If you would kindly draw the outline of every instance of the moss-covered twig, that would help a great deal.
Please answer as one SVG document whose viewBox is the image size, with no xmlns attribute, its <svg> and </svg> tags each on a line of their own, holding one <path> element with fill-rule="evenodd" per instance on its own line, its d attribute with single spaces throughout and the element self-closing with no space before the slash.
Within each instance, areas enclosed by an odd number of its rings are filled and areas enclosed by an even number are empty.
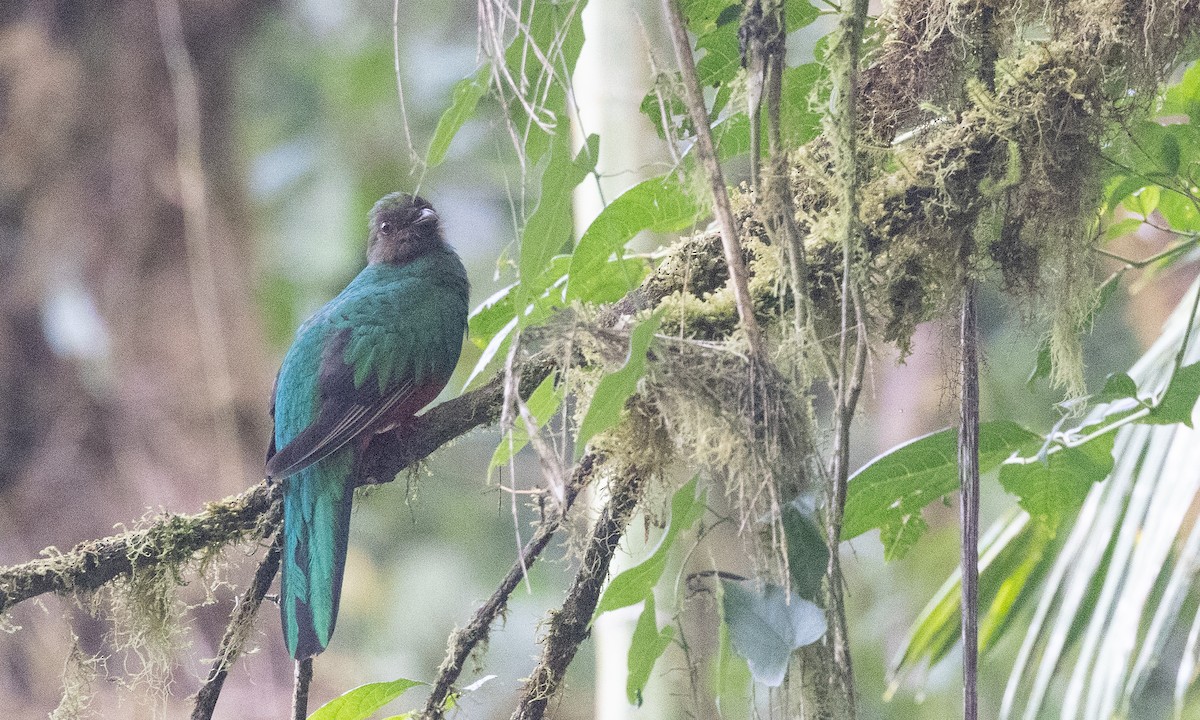
<svg viewBox="0 0 1200 720">
<path fill-rule="evenodd" d="M 627 477 L 615 479 L 611 487 L 611 496 L 594 526 L 579 570 L 562 607 L 552 615 L 547 636 L 542 642 L 543 650 L 540 660 L 526 682 L 518 705 L 513 715 L 512 720 L 540 720 L 544 715 L 548 702 L 558 691 L 567 668 L 581 644 L 589 634 L 590 623 L 615 551 L 634 509 L 641 498 L 643 481 L 636 470 L 631 470 Z"/>
<path fill-rule="evenodd" d="M 838 362 L 835 387 L 834 444 L 826 512 L 826 526 L 830 551 L 827 572 L 827 610 L 832 617 L 830 638 L 833 654 L 833 686 L 841 708 L 839 716 L 853 719 L 856 714 L 853 674 L 842 589 L 843 582 L 838 551 L 849 473 L 849 451 L 850 429 L 862 383 L 867 341 L 862 298 L 854 269 L 861 249 L 860 190 L 861 172 L 859 166 L 858 135 L 859 66 L 868 4 L 867 0 L 848 0 L 843 7 L 837 48 L 832 111 L 828 130 L 832 140 L 837 178 L 837 199 L 840 222 L 838 237 L 842 255 Z M 852 321 L 855 348 L 853 368 L 849 365 Z"/>
<path fill-rule="evenodd" d="M 676 0 L 663 0 L 663 6 L 678 63 L 681 70 L 689 114 L 696 131 L 696 152 L 704 168 L 713 195 L 714 211 L 720 230 L 722 244 L 738 315 L 752 353 L 760 357 L 762 339 L 748 287 L 747 274 L 727 189 L 717 156 L 689 39 Z"/>
<path fill-rule="evenodd" d="M 556 514 L 540 523 L 534 535 L 522 549 L 520 558 L 515 561 L 493 594 L 475 613 L 466 627 L 455 631 L 451 638 L 448 654 L 440 667 L 431 693 L 420 716 L 425 720 L 440 720 L 444 717 L 446 700 L 461 673 L 467 659 L 476 647 L 487 640 L 491 625 L 506 608 L 508 598 L 558 530 L 579 492 L 590 480 L 599 461 L 595 454 L 588 453 L 579 461 L 565 490 L 564 502 Z"/>
<path fill-rule="evenodd" d="M 218 653 L 206 681 L 197 694 L 191 720 L 210 720 L 214 711 L 230 667 L 239 659 L 254 618 L 279 569 L 283 534 L 276 531 L 274 540 L 266 555 L 260 563 L 249 587 L 238 604 L 222 639 Z M 277 516 L 268 523 L 277 529 L 281 521 L 280 505 L 275 505 L 273 514 Z"/>
</svg>

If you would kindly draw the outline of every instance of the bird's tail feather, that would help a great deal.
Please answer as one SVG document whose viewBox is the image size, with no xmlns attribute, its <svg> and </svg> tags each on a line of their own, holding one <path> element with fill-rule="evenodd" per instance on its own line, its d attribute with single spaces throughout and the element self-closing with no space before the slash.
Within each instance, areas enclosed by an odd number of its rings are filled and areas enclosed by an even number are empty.
<svg viewBox="0 0 1200 720">
<path fill-rule="evenodd" d="M 318 654 L 327 647 L 336 622 L 348 542 L 353 486 L 348 480 L 350 452 L 341 452 L 287 479 L 284 497 L 284 540 L 280 602 L 284 638 L 291 656 L 299 660 Z"/>
</svg>

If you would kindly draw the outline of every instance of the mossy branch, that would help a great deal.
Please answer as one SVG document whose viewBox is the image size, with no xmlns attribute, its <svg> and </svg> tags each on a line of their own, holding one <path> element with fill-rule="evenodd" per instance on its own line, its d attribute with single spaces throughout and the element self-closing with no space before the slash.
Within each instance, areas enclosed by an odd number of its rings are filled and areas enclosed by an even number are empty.
<svg viewBox="0 0 1200 720">
<path fill-rule="evenodd" d="M 281 486 L 264 481 L 244 492 L 208 505 L 204 511 L 193 515 L 171 514 L 157 519 L 149 527 L 79 544 L 71 551 L 0 569 L 0 614 L 19 603 L 45 593 L 65 594 L 93 590 L 142 568 L 163 565 L 181 565 L 201 552 L 211 552 L 262 533 L 261 517 L 279 500 Z M 364 461 L 370 482 L 386 482 L 455 438 L 498 419 L 503 400 L 502 378 L 497 378 L 482 387 L 437 406 L 398 433 L 378 437 L 371 443 Z M 551 362 L 534 360 L 519 367 L 521 393 L 528 394 L 551 372 Z"/>
<path fill-rule="evenodd" d="M 466 661 L 475 648 L 486 641 L 492 624 L 505 609 L 509 597 L 559 529 L 580 491 L 590 480 L 600 460 L 592 453 L 587 453 L 578 463 L 565 489 L 564 502 L 556 514 L 540 523 L 534 535 L 523 547 L 520 558 L 515 562 L 492 595 L 476 612 L 466 627 L 453 633 L 448 654 L 440 667 L 431 692 L 420 717 L 424 720 L 441 720 L 445 713 L 445 702 L 462 671 Z"/>
<path fill-rule="evenodd" d="M 275 539 L 257 569 L 250 586 L 240 600 L 223 636 L 218 653 L 206 681 L 197 694 L 191 720 L 211 720 L 217 702 L 230 668 L 240 657 L 257 611 L 270 588 L 279 569 L 282 549 L 282 534 L 275 531 Z M 277 528 L 282 521 L 281 506 L 276 505 L 275 517 L 270 524 Z"/>
<path fill-rule="evenodd" d="M 542 720 L 549 702 L 559 689 L 567 668 L 573 659 L 579 647 L 589 634 L 589 629 L 613 556 L 630 518 L 642 495 L 643 480 L 634 468 L 611 484 L 611 496 L 594 526 L 579 570 L 562 607 L 552 615 L 539 662 L 527 680 L 512 720 Z"/>
</svg>

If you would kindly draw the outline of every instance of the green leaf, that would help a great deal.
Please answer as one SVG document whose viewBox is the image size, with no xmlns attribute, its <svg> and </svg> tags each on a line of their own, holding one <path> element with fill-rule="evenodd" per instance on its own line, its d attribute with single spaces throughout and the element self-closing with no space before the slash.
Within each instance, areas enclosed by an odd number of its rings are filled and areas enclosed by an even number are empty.
<svg viewBox="0 0 1200 720">
<path fill-rule="evenodd" d="M 828 72 L 825 65 L 813 62 L 784 70 L 780 112 L 780 129 L 786 144 L 792 147 L 798 147 L 815 138 L 821 132 L 822 112 L 813 108 L 813 87 L 821 88 L 819 96 L 815 99 L 818 107 L 828 102 L 829 83 L 825 82 Z"/>
<path fill-rule="evenodd" d="M 1155 185 L 1151 185 L 1143 188 L 1129 196 L 1123 201 L 1123 205 L 1131 212 L 1138 214 L 1144 218 L 1148 218 L 1157 210 L 1161 193 L 1159 187 Z"/>
<path fill-rule="evenodd" d="M 575 158 L 574 163 L 585 175 L 594 172 L 599 158 L 599 150 L 600 138 L 598 134 L 593 133 L 588 136 L 584 144 Z"/>
<path fill-rule="evenodd" d="M 720 621 L 718 636 L 718 651 L 712 679 L 713 698 L 722 716 L 728 720 L 735 718 L 748 720 L 751 716 L 747 709 L 753 706 L 750 695 L 752 687 L 752 677 L 746 660 L 734 651 L 731 642 L 728 624 L 725 617 L 722 591 L 722 601 L 717 604 Z"/>
<path fill-rule="evenodd" d="M 1120 221 L 1110 225 L 1104 230 L 1103 241 L 1107 242 L 1117 238 L 1123 237 L 1135 232 L 1145 223 L 1144 219 L 1132 217 L 1126 217 Z"/>
<path fill-rule="evenodd" d="M 485 63 L 475 74 L 459 81 L 453 88 L 450 107 L 444 112 L 438 122 L 426 156 L 426 168 L 433 168 L 443 161 L 453 139 L 464 124 L 474 113 L 479 101 L 486 93 L 489 86 L 491 67 L 490 63 Z"/>
<path fill-rule="evenodd" d="M 1143 422 L 1149 424 L 1165 424 L 1182 423 L 1188 427 L 1192 427 L 1192 414 L 1200 394 L 1200 362 L 1180 367 L 1173 375 L 1163 395 Z"/>
<path fill-rule="evenodd" d="M 873 528 L 880 528 L 886 557 L 892 559 L 902 556 L 923 532 L 926 527 L 921 512 L 925 506 L 958 489 L 956 431 L 948 429 L 918 438 L 891 450 L 870 462 L 853 475 L 848 485 L 842 539 L 851 539 Z M 1017 450 L 1030 443 L 1040 441 L 1041 437 L 1007 420 L 980 424 L 980 472 L 989 472 Z"/>
<path fill-rule="evenodd" d="M 1076 448 L 1063 448 L 1047 454 L 1044 463 L 1036 457 L 1013 458 L 1001 465 L 999 480 L 1006 491 L 1018 497 L 1020 506 L 1038 520 L 1052 533 L 1066 516 L 1078 509 L 1094 484 L 1103 481 L 1113 469 L 1112 451 L 1115 433 L 1106 433 Z"/>
<path fill-rule="evenodd" d="M 1189 115 L 1192 123 L 1200 122 L 1200 63 L 1193 63 L 1186 71 L 1178 83 L 1168 88 L 1164 94 L 1162 106 L 1160 110 L 1163 115 L 1173 115 L 1184 114 Z"/>
<path fill-rule="evenodd" d="M 494 294 L 472 311 L 468 323 L 468 334 L 472 343 L 483 351 L 463 386 L 470 389 L 477 382 L 490 377 L 506 357 L 512 338 L 520 328 L 538 325 L 551 316 L 555 310 L 563 305 L 561 285 L 565 282 L 565 274 L 571 259 L 570 255 L 560 255 L 551 259 L 549 269 L 537 281 L 530 284 L 515 283 Z M 517 312 L 517 307 L 523 308 L 519 318 Z"/>
<path fill-rule="evenodd" d="M 820 11 L 807 0 L 785 0 L 785 31 L 789 33 L 811 24 L 820 16 Z"/>
<path fill-rule="evenodd" d="M 1104 195 L 1106 199 L 1104 209 L 1105 213 L 1111 212 L 1131 195 L 1150 184 L 1145 177 L 1139 174 L 1128 175 L 1124 174 L 1119 174 L 1109 181 L 1106 187 Z"/>
<path fill-rule="evenodd" d="M 645 603 L 634 630 L 628 655 L 627 697 L 630 703 L 641 707 L 643 700 L 642 694 L 655 664 L 674 638 L 675 628 L 669 624 L 660 632 L 657 628 L 655 603 L 653 593 L 647 596 Z"/>
<path fill-rule="evenodd" d="M 787 555 L 793 592 L 806 599 L 816 600 L 820 593 L 828 561 L 829 551 L 825 533 L 818 520 L 814 509 L 797 498 L 783 507 L 782 524 L 787 543 Z"/>
<path fill-rule="evenodd" d="M 793 594 L 790 598 L 786 597 L 784 588 L 769 583 L 762 592 L 744 589 L 739 582 L 722 579 L 724 615 L 734 650 L 748 661 L 753 678 L 769 687 L 778 687 L 785 678 L 791 653 L 796 649 L 820 640 L 826 630 L 825 612 L 814 604 Z"/>
<path fill-rule="evenodd" d="M 633 330 L 630 337 L 630 352 L 623 367 L 601 379 L 589 404 L 587 412 L 578 430 L 576 441 L 576 457 L 581 456 L 588 442 L 596 435 L 615 426 L 619 422 L 624 411 L 626 401 L 636 392 L 637 386 L 645 371 L 646 354 L 650 344 L 662 321 L 661 312 L 656 312 L 639 323 Z"/>
<path fill-rule="evenodd" d="M 357 687 L 331 700 L 309 716 L 308 720 L 364 720 L 411 688 L 428 683 L 401 678 L 393 681 L 372 683 Z"/>
<path fill-rule="evenodd" d="M 588 175 L 572 159 L 566 131 L 557 136 L 551 148 L 549 162 L 542 176 L 540 198 L 536 208 L 529 218 L 522 233 L 519 266 L 520 285 L 518 291 L 518 305 L 524 304 L 520 300 L 531 296 L 531 287 L 549 271 L 550 260 L 569 243 L 572 233 L 572 190 Z"/>
<path fill-rule="evenodd" d="M 539 430 L 556 414 L 563 398 L 562 392 L 556 385 L 556 375 L 552 374 L 544 379 L 530 396 L 526 402 Z M 492 470 L 506 466 L 515 455 L 528 444 L 530 437 L 526 424 L 521 418 L 517 418 L 514 422 L 511 430 L 502 437 L 492 456 L 489 466 L 489 477 Z"/>
<path fill-rule="evenodd" d="M 1129 398 L 1136 398 L 1139 391 L 1134 380 L 1126 372 L 1108 374 L 1103 390 L 1092 400 L 1097 403 L 1111 402 L 1118 399 Z"/>
<path fill-rule="evenodd" d="M 979 573 L 980 651 L 985 653 L 995 646 L 1017 612 L 1034 594 L 1037 584 L 1055 557 L 1045 554 L 1053 536 L 1026 514 L 1013 511 L 989 528 L 980 541 Z M 961 574 L 957 568 L 931 599 L 914 622 L 894 664 L 894 673 L 898 675 L 915 668 L 919 663 L 934 664 L 945 658 L 955 646 L 961 634 Z"/>
<path fill-rule="evenodd" d="M 673 173 L 640 182 L 627 190 L 605 207 L 584 232 L 572 255 L 567 292 L 567 299 L 591 302 L 599 287 L 613 279 L 612 273 L 603 271 L 611 256 L 642 231 L 675 232 L 694 224 L 706 211 L 683 188 Z M 641 280 L 629 277 L 633 284 Z M 636 286 L 630 283 L 626 290 Z"/>
<path fill-rule="evenodd" d="M 1200 229 L 1200 211 L 1193 199 L 1176 192 L 1165 192 L 1160 194 L 1159 201 L 1157 209 L 1171 228 L 1183 232 L 1194 232 Z M 1177 255 L 1173 260 L 1182 257 Z"/>
<path fill-rule="evenodd" d="M 620 573 L 610 581 L 597 606 L 594 617 L 608 611 L 630 606 L 647 599 L 660 578 L 666 565 L 668 553 L 679 532 L 691 528 L 703 515 L 706 509 L 706 492 L 696 496 L 697 477 L 694 478 L 677 490 L 672 498 L 671 516 L 662 536 L 652 553 L 641 563 Z"/>
</svg>

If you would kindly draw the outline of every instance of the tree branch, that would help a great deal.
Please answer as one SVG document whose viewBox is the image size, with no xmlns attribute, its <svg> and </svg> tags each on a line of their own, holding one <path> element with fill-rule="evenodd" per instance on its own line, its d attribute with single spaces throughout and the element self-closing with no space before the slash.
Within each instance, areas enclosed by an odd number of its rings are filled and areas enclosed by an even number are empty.
<svg viewBox="0 0 1200 720">
<path fill-rule="evenodd" d="M 689 114 L 696 131 L 696 151 L 706 172 L 714 202 L 714 210 L 720 229 L 723 249 L 740 321 L 745 331 L 752 354 L 761 357 L 761 333 L 756 320 L 748 287 L 747 272 L 722 171 L 717 157 L 690 42 L 676 0 L 663 0 L 663 5 L 677 59 L 682 74 Z"/>
<path fill-rule="evenodd" d="M 589 634 L 590 623 L 615 551 L 633 511 L 641 497 L 642 479 L 634 469 L 629 476 L 613 481 L 610 499 L 596 522 L 579 570 L 561 609 L 554 613 L 550 621 L 547 637 L 543 641 L 543 652 L 540 660 L 527 681 L 512 720 L 540 720 L 544 715 L 548 703 L 558 690 L 566 670 L 581 644 Z"/>
<path fill-rule="evenodd" d="M 487 640 L 491 625 L 506 608 L 508 598 L 558 530 L 579 492 L 592 478 L 596 464 L 601 461 L 593 453 L 588 453 L 580 460 L 566 488 L 564 502 L 559 512 L 539 525 L 534 535 L 522 550 L 521 556 L 512 566 L 493 594 L 475 613 L 466 628 L 455 631 L 451 638 L 449 651 L 439 670 L 430 695 L 420 717 L 426 720 L 441 720 L 444 716 L 446 699 L 459 676 L 467 659 L 476 647 Z"/>
<path fill-rule="evenodd" d="M 262 482 L 241 494 L 210 504 L 205 511 L 193 515 L 171 514 L 157 519 L 150 527 L 80 544 L 69 552 L 0 569 L 0 614 L 21 602 L 48 592 L 63 594 L 94 589 L 139 569 L 162 564 L 184 564 L 200 551 L 209 551 L 246 539 L 257 531 L 261 537 L 261 518 L 279 498 L 281 485 Z M 499 416 L 503 397 L 502 378 L 496 378 L 482 387 L 437 406 L 395 434 L 377 436 L 369 446 L 364 462 L 372 482 L 388 482 L 402 471 L 429 456 L 437 448 L 475 428 L 494 422 Z M 531 361 L 520 367 L 520 392 L 528 395 L 548 374 L 552 366 L 549 361 Z"/>
<path fill-rule="evenodd" d="M 239 658 L 254 618 L 279 569 L 283 534 L 275 530 L 275 539 L 258 567 L 251 584 L 243 596 L 226 629 L 216 658 L 205 683 L 197 694 L 191 720 L 211 720 L 217 702 L 229 669 Z M 281 521 L 281 505 L 273 506 L 273 527 L 277 529 Z"/>
</svg>

